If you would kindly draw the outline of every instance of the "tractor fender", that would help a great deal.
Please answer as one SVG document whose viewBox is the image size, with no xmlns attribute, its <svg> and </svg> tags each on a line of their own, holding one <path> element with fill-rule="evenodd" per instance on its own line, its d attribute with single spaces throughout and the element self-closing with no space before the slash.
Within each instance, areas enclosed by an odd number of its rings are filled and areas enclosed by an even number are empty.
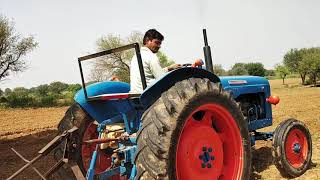
<svg viewBox="0 0 320 180">
<path fill-rule="evenodd" d="M 166 91 L 173 86 L 178 82 L 186 79 L 193 78 L 206 78 L 210 80 L 212 82 L 220 82 L 220 81 L 219 77 L 212 73 L 204 69 L 198 68 L 184 67 L 186 68 L 183 68 L 177 69 L 168 73 L 148 87 L 142 94 L 140 98 L 140 100 L 145 109 L 149 108 L 156 100 L 160 98 L 161 94 Z"/>
<path fill-rule="evenodd" d="M 102 121 L 118 115 L 122 113 L 125 113 L 133 109 L 130 103 L 126 99 L 102 101 L 102 100 L 91 101 L 87 101 L 85 97 L 83 89 L 81 89 L 75 95 L 74 99 L 91 117 L 100 123 Z M 107 81 L 105 82 L 100 82 L 92 84 L 86 87 L 88 97 L 93 96 L 104 94 L 121 93 L 126 93 L 130 91 L 130 86 L 128 83 L 111 81 Z"/>
</svg>

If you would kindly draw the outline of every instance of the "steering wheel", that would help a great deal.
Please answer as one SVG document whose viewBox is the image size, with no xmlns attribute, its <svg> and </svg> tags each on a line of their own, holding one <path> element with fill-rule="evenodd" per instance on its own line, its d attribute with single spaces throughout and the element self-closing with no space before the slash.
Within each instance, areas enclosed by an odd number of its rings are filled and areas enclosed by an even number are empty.
<svg viewBox="0 0 320 180">
<path fill-rule="evenodd" d="M 191 67 L 189 66 L 194 67 L 200 67 L 204 64 L 202 60 L 200 59 L 196 59 L 198 60 L 194 60 L 196 61 L 192 64 L 188 63 L 184 64 L 182 64 L 182 67 Z"/>
</svg>

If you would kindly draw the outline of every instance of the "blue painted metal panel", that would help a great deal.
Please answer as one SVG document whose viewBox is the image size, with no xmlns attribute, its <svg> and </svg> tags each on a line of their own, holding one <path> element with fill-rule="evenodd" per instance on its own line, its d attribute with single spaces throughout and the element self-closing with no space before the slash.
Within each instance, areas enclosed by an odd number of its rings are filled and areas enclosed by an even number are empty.
<svg viewBox="0 0 320 180">
<path fill-rule="evenodd" d="M 261 92 L 265 93 L 268 98 L 270 95 L 270 86 L 268 80 L 262 77 L 252 76 L 221 76 L 220 78 L 222 86 L 225 90 L 227 90 L 232 91 L 234 99 L 235 97 L 236 99 L 239 95 L 244 94 L 254 93 Z M 242 84 L 233 84 L 229 83 L 232 81 L 240 81 L 245 82 Z"/>
<path fill-rule="evenodd" d="M 248 128 L 250 132 L 261 128 L 267 127 L 272 125 L 272 119 L 270 118 L 267 118 L 263 119 L 259 119 L 254 121 L 250 121 L 248 125 Z"/>
<path fill-rule="evenodd" d="M 78 91 L 74 98 L 75 101 L 80 104 L 81 107 L 85 109 L 88 114 L 94 119 L 100 123 L 105 120 L 118 115 L 122 113 L 127 113 L 135 110 L 129 100 L 123 99 L 125 100 L 119 100 L 97 101 L 86 101 L 84 94 L 83 89 Z M 89 85 L 86 89 L 89 96 L 94 96 L 102 94 L 123 93 L 127 93 L 130 89 L 130 85 L 126 83 L 122 82 L 112 82 L 109 81 L 105 82 L 101 82 Z"/>
<path fill-rule="evenodd" d="M 245 80 L 247 83 L 244 85 L 255 85 L 260 84 L 269 85 L 269 83 L 267 79 L 263 77 L 255 76 L 220 76 L 219 79 L 220 77 L 221 82 L 224 87 L 230 86 L 234 86 L 228 83 L 228 81 L 233 80 Z"/>
<path fill-rule="evenodd" d="M 266 117 L 267 118 L 254 121 L 251 121 L 249 125 L 249 131 L 251 131 L 272 125 L 272 111 L 271 104 L 267 103 L 266 102 L 266 98 L 270 97 L 271 92 L 269 83 L 267 79 L 262 77 L 254 76 L 222 76 L 220 77 L 221 83 L 222 85 L 225 90 L 230 91 L 232 92 L 233 98 L 237 98 L 239 96 L 243 94 L 258 93 L 263 93 L 263 99 L 261 99 L 264 108 L 266 113 Z M 245 82 L 247 83 L 239 84 L 233 84 L 233 85 L 229 82 L 234 81 Z"/>
</svg>

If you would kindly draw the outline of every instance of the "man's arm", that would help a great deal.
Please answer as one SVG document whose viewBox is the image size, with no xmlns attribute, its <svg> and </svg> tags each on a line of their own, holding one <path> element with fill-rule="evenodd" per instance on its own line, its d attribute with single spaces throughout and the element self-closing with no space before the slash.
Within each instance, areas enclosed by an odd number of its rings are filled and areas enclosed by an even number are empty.
<svg viewBox="0 0 320 180">
<path fill-rule="evenodd" d="M 153 57 L 150 61 L 150 69 L 152 73 L 156 80 L 157 79 L 159 78 L 167 72 L 167 69 L 166 68 L 162 68 L 160 64 L 159 60 L 155 55 L 154 58 Z"/>
<path fill-rule="evenodd" d="M 169 71 L 168 72 L 173 70 L 176 69 L 180 68 L 182 65 L 180 64 L 173 64 L 165 68 L 167 70 L 165 71 Z"/>
<path fill-rule="evenodd" d="M 153 73 L 154 77 L 157 79 L 163 75 L 165 73 L 181 67 L 181 64 L 173 64 L 167 67 L 163 68 L 161 67 L 159 59 L 156 57 L 157 58 L 153 58 L 150 62 L 150 68 Z"/>
</svg>

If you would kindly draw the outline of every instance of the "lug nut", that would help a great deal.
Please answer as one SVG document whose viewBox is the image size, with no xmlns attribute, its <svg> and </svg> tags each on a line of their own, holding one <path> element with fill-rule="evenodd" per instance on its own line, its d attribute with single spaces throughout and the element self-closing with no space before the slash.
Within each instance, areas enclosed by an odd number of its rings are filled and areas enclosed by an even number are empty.
<svg viewBox="0 0 320 180">
<path fill-rule="evenodd" d="M 201 156 L 200 154 L 199 159 L 201 159 L 202 161 L 203 157 L 202 154 Z"/>
<path fill-rule="evenodd" d="M 206 167 L 206 164 L 204 163 L 202 163 L 201 167 L 204 168 Z"/>
<path fill-rule="evenodd" d="M 212 166 L 209 162 L 207 165 L 207 168 L 211 168 Z"/>
</svg>

